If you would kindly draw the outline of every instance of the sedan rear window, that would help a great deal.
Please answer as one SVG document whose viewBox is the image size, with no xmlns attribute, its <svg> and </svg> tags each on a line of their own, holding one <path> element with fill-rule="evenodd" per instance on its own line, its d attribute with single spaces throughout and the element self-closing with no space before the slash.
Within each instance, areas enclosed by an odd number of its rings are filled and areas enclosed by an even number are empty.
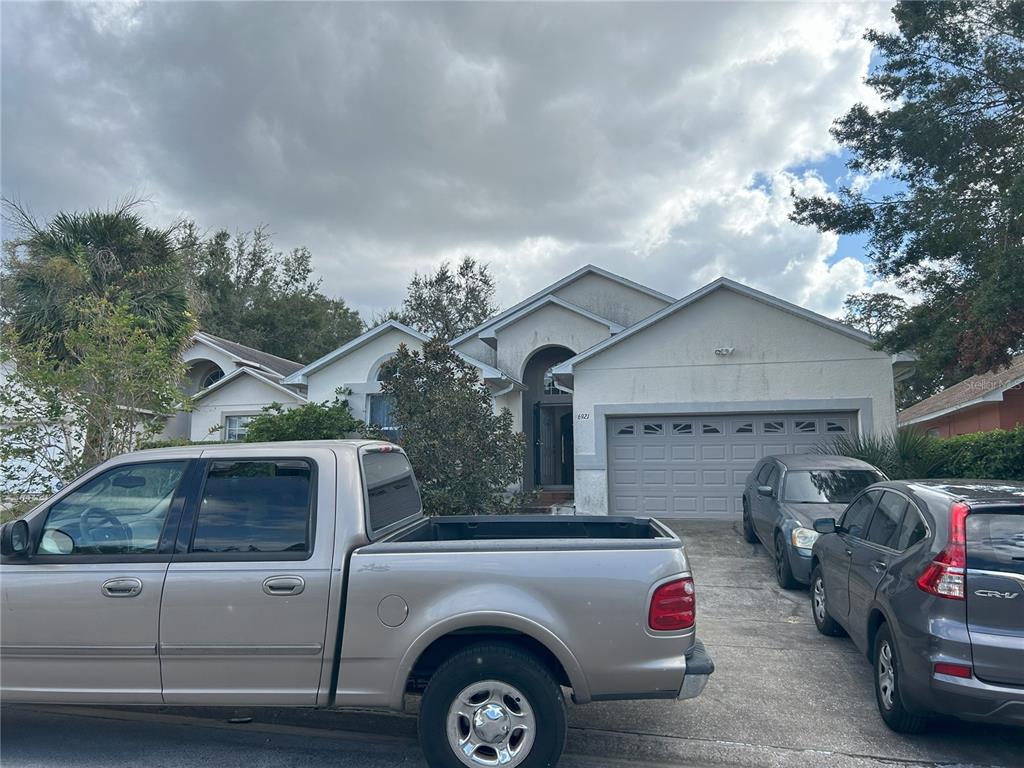
<svg viewBox="0 0 1024 768">
<path fill-rule="evenodd" d="M 787 473 L 785 484 L 785 501 L 796 503 L 847 503 L 865 487 L 885 479 L 879 472 L 868 470 L 817 470 L 805 471 L 799 470 Z"/>
</svg>

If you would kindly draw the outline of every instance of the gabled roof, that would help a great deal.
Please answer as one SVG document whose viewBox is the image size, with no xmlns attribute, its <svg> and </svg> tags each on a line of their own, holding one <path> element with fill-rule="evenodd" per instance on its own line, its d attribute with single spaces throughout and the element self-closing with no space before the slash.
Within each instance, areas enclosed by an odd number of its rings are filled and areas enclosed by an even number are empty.
<svg viewBox="0 0 1024 768">
<path fill-rule="evenodd" d="M 490 318 L 483 323 L 468 331 L 450 342 L 453 347 L 489 329 L 493 326 L 510 318 L 521 314 L 539 300 L 578 280 L 588 274 L 595 274 L 658 299 L 669 303 L 674 302 L 673 298 L 648 287 L 590 264 L 588 264 L 532 295 L 508 309 Z"/>
<path fill-rule="evenodd" d="M 728 290 L 776 308 L 841 334 L 873 348 L 876 340 L 870 335 L 852 327 L 745 285 L 724 277 L 719 278 L 626 329 L 620 333 L 602 341 L 552 369 L 555 374 L 571 375 L 575 365 L 600 353 L 611 346 L 621 343 L 627 339 L 718 290 Z"/>
<path fill-rule="evenodd" d="M 427 340 L 427 336 L 412 328 L 395 320 L 389 320 L 373 328 L 341 346 L 293 372 L 285 378 L 283 383 L 290 384 L 305 384 L 308 376 L 369 343 L 378 337 L 391 330 L 396 330 L 422 342 Z"/>
<path fill-rule="evenodd" d="M 194 334 L 194 338 L 226 354 L 242 365 L 251 365 L 281 376 L 287 376 L 303 367 L 297 362 L 276 356 L 248 346 L 201 331 Z"/>
<path fill-rule="evenodd" d="M 1024 353 L 1013 358 L 1009 366 L 1003 369 L 973 376 L 911 406 L 898 414 L 898 424 L 907 425 L 918 423 L 986 402 L 998 402 L 1003 400 L 1003 393 L 1012 388 L 1024 386 Z"/>
<path fill-rule="evenodd" d="M 536 301 L 517 312 L 492 325 L 480 333 L 479 337 L 484 341 L 495 339 L 497 333 L 532 313 L 549 305 L 555 305 L 593 321 L 608 328 L 609 332 L 614 334 L 623 330 L 623 326 L 552 294 L 550 294 Z"/>
<path fill-rule="evenodd" d="M 243 376 L 250 376 L 262 382 L 287 395 L 292 399 L 305 403 L 307 399 L 297 392 L 282 385 L 282 378 L 250 367 L 243 366 L 218 380 L 192 397 L 193 402 L 200 400 Z"/>
<path fill-rule="evenodd" d="M 395 330 L 421 342 L 427 341 L 429 336 L 396 320 L 389 320 L 359 336 L 315 361 L 297 370 L 283 380 L 283 384 L 306 384 L 308 376 L 360 348 L 388 331 Z M 498 369 L 461 352 L 456 351 L 460 358 L 481 371 L 481 377 L 485 380 L 507 381 L 516 384 L 521 384 L 512 377 Z"/>
</svg>

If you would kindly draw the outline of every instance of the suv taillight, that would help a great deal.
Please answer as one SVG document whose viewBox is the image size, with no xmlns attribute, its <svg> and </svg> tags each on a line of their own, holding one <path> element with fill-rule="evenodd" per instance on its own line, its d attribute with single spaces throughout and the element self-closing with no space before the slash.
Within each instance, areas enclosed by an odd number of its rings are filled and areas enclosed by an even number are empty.
<svg viewBox="0 0 1024 768">
<path fill-rule="evenodd" d="M 656 589 L 651 599 L 648 621 L 650 629 L 658 631 L 672 631 L 694 627 L 696 607 L 694 582 L 688 577 L 663 584 Z"/>
<path fill-rule="evenodd" d="M 970 511 L 969 506 L 961 501 L 952 505 L 950 512 L 949 535 L 947 545 L 934 559 L 920 576 L 917 581 L 919 588 L 928 593 L 936 596 L 950 599 L 963 600 L 965 595 L 966 545 L 966 518 Z"/>
</svg>

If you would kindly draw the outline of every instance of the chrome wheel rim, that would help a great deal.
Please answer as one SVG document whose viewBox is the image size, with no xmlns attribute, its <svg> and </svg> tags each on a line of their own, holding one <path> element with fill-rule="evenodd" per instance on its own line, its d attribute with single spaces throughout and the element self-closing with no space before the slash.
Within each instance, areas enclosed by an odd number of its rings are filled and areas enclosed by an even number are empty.
<svg viewBox="0 0 1024 768">
<path fill-rule="evenodd" d="M 474 682 L 465 688 L 455 698 L 447 715 L 446 728 L 449 745 L 462 763 L 471 768 L 479 766 L 501 766 L 505 768 L 514 768 L 526 759 L 534 742 L 536 731 L 536 718 L 528 700 L 522 692 L 508 683 L 492 680 Z"/>
<path fill-rule="evenodd" d="M 894 704 L 895 686 L 895 674 L 894 661 L 891 646 L 887 641 L 883 641 L 879 649 L 878 660 L 878 682 L 880 698 L 886 710 L 891 710 Z"/>
<path fill-rule="evenodd" d="M 815 617 L 819 625 L 824 623 L 826 617 L 825 600 L 825 596 L 822 579 L 820 577 L 815 580 L 813 588 L 813 607 Z"/>
</svg>

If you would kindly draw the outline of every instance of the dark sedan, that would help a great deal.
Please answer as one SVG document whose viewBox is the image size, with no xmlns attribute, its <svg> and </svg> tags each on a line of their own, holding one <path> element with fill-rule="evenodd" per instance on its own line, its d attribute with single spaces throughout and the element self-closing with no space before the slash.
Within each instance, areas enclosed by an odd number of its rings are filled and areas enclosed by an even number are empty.
<svg viewBox="0 0 1024 768">
<path fill-rule="evenodd" d="M 847 634 L 873 664 L 876 699 L 883 721 L 896 732 L 917 732 L 925 728 L 931 715 L 944 714 L 968 719 L 1024 725 L 1024 484 L 999 481 L 958 480 L 885 482 L 866 490 L 851 503 L 838 522 L 827 518 L 814 525 L 821 535 L 813 547 L 811 605 L 815 624 L 823 634 Z"/>
<path fill-rule="evenodd" d="M 818 536 L 812 526 L 816 519 L 828 516 L 837 517 L 858 492 L 872 484 L 886 479 L 885 475 L 871 464 L 848 457 L 810 454 L 766 456 L 754 468 L 748 477 L 742 500 L 744 536 L 748 542 L 755 543 L 759 540 L 774 555 L 778 584 L 787 590 L 810 583 L 811 548 Z"/>
</svg>

